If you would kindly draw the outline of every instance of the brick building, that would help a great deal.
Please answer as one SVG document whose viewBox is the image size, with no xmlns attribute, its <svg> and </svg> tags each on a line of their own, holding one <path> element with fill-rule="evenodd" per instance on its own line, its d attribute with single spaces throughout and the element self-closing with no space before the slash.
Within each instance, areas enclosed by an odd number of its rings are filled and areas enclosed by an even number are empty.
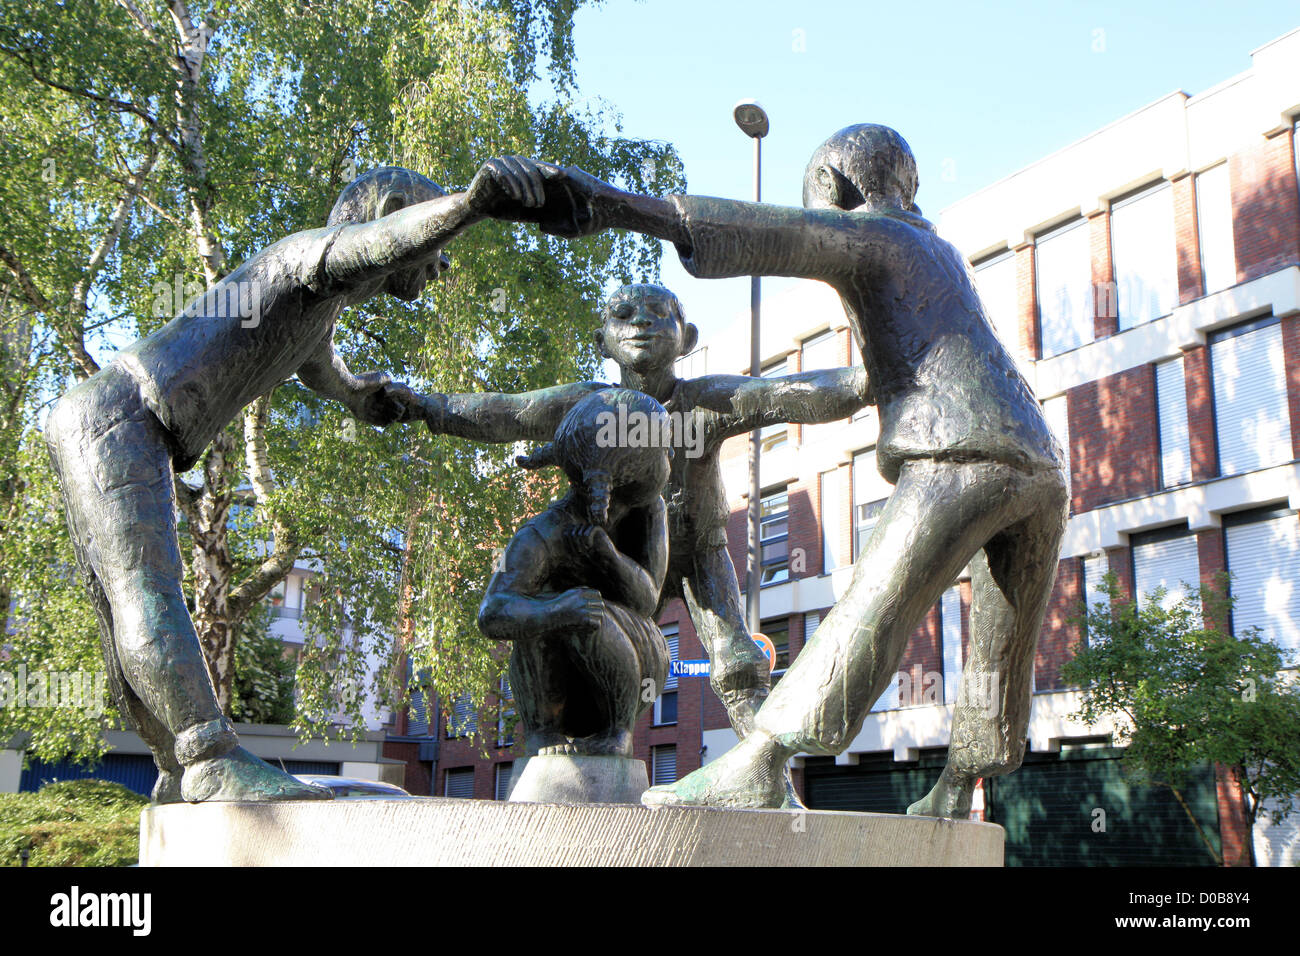
<svg viewBox="0 0 1300 956">
<path fill-rule="evenodd" d="M 938 229 L 968 257 L 987 309 L 1070 456 L 1071 516 L 1035 667 L 1035 694 L 1025 765 L 1014 775 L 985 782 L 976 811 L 1008 828 L 1008 863 L 1206 863 L 1209 858 L 1185 815 L 1166 792 L 1132 786 L 1121 776 L 1109 725 L 1083 726 L 1070 718 L 1080 699 L 1058 676 L 1077 634 L 1067 620 L 1108 570 L 1138 599 L 1162 585 L 1177 597 L 1183 582 L 1209 581 L 1225 569 L 1233 574 L 1234 630 L 1256 625 L 1293 652 L 1300 651 L 1300 219 L 1296 133 L 1300 104 L 1300 30 L 1253 51 L 1251 69 L 1199 94 L 1169 94 L 943 210 Z M 848 585 L 853 560 L 891 489 L 875 469 L 876 416 L 869 408 L 845 423 L 768 428 L 763 435 L 763 629 L 778 647 L 777 678 Z M 810 807 L 899 812 L 929 789 L 941 766 L 967 635 L 971 585 L 963 578 L 947 591 L 910 643 L 896 688 L 882 698 L 839 758 L 794 758 L 795 780 Z M 823 284 L 803 283 L 764 301 L 764 375 L 861 362 L 836 296 Z M 705 679 L 682 676 L 638 725 L 637 750 L 658 780 L 673 780 L 725 752 L 736 741 Z M 384 753 L 407 759 L 412 790 L 500 799 L 514 748 L 496 748 L 483 760 L 476 741 L 448 734 L 445 719 L 412 736 L 404 720 Z M 1204 828 L 1232 858 L 1244 841 L 1237 788 L 1223 773 L 1207 767 L 1187 796 Z M 734 564 L 744 569 L 747 451 L 743 436 L 723 447 L 723 472 L 733 509 L 729 532 Z M 684 361 L 683 375 L 747 370 L 747 332 L 719 335 Z M 1300 860 L 1296 826 L 1256 827 L 1255 852 L 1260 864 Z M 680 659 L 704 657 L 684 606 L 675 601 L 660 620 Z"/>
</svg>

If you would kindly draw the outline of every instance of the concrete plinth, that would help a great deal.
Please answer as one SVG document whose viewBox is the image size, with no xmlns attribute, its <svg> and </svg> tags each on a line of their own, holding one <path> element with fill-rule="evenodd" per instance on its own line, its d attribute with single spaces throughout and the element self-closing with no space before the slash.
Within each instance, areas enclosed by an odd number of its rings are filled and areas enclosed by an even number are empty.
<svg viewBox="0 0 1300 956">
<path fill-rule="evenodd" d="M 252 804 L 219 803 L 149 807 L 142 812 L 141 864 L 157 866 L 503 866 L 599 865 L 603 866 L 1001 866 L 1004 832 L 997 825 L 879 814 L 820 811 L 737 810 L 609 805 L 570 806 L 435 798 Z"/>
<path fill-rule="evenodd" d="M 511 776 L 509 801 L 516 802 L 568 804 L 637 804 L 649 785 L 645 762 L 629 757 L 606 755 L 541 755 L 516 760 Z"/>
</svg>

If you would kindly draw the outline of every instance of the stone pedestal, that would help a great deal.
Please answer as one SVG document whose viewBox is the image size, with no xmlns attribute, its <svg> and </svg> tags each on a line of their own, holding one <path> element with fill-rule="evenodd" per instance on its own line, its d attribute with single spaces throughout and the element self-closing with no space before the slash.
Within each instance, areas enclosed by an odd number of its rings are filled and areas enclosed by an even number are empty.
<svg viewBox="0 0 1300 956">
<path fill-rule="evenodd" d="M 511 775 L 509 801 L 514 802 L 570 804 L 638 804 L 649 783 L 644 761 L 622 756 L 564 755 L 539 755 L 516 761 Z"/>
<path fill-rule="evenodd" d="M 329 802 L 174 805 L 145 808 L 141 824 L 141 864 L 159 866 L 561 866 L 1001 866 L 1004 832 L 997 825 L 891 815 L 821 811 L 740 810 L 612 805 L 567 806 L 433 797 L 385 800 L 346 799 Z"/>
</svg>

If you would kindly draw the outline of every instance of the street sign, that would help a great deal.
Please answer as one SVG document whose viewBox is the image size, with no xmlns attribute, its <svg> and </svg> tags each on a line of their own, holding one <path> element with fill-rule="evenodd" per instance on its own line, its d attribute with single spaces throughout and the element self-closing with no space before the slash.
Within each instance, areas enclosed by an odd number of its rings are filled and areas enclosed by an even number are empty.
<svg viewBox="0 0 1300 956">
<path fill-rule="evenodd" d="M 776 662 L 776 649 L 772 640 L 767 636 L 761 633 L 754 633 L 752 638 L 759 647 L 769 664 L 769 671 L 774 670 Z"/>
<path fill-rule="evenodd" d="M 671 660 L 670 676 L 681 677 L 697 676 L 706 677 L 710 676 L 710 662 L 706 659 L 691 659 L 687 660 Z"/>
</svg>

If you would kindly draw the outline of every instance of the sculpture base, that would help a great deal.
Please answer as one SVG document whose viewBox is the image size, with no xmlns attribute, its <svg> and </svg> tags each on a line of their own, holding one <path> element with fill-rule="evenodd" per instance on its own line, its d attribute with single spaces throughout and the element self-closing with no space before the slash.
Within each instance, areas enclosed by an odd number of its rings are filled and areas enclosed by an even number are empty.
<svg viewBox="0 0 1300 956">
<path fill-rule="evenodd" d="M 639 805 L 641 796 L 650 785 L 644 761 L 621 756 L 563 755 L 540 755 L 517 760 L 511 774 L 509 801 L 514 802 L 569 804 L 626 804 Z"/>
<path fill-rule="evenodd" d="M 329 802 L 178 804 L 145 808 L 141 822 L 141 864 L 148 866 L 560 866 L 1001 866 L 1005 833 L 997 825 L 894 815 L 824 811 L 739 810 L 613 805 L 563 806 L 432 797 L 388 800 L 346 799 Z"/>
</svg>

